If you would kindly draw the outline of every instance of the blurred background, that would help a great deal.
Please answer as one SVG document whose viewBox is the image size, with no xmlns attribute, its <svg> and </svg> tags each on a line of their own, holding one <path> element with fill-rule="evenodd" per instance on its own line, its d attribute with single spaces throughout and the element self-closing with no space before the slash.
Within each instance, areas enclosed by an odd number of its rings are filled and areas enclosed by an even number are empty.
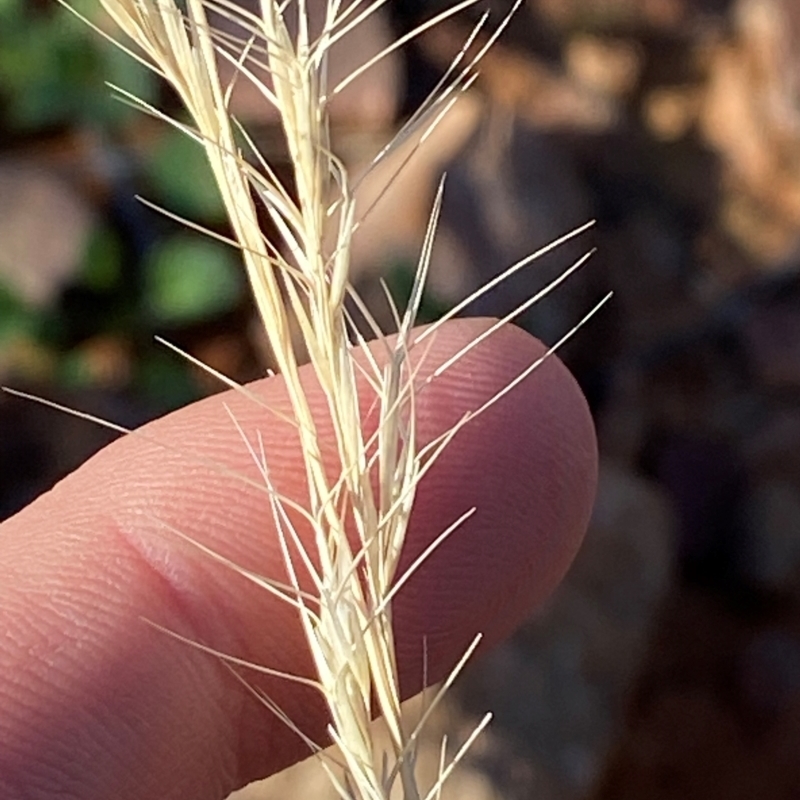
<svg viewBox="0 0 800 800">
<path fill-rule="evenodd" d="M 697 800 L 800 797 L 800 108 L 800 6 L 793 0 L 528 0 L 483 65 L 480 78 L 373 211 L 354 252 L 354 281 L 377 306 L 379 274 L 400 294 L 407 292 L 437 180 L 447 170 L 446 200 L 423 314 L 430 320 L 523 255 L 593 218 L 597 226 L 540 261 L 470 310 L 476 314 L 504 314 L 595 246 L 590 264 L 520 320 L 536 336 L 553 343 L 612 289 L 615 298 L 561 352 L 588 396 L 597 423 L 602 460 L 599 496 L 585 547 L 556 597 L 507 644 L 469 667 L 440 724 L 463 732 L 488 708 L 497 716 L 452 785 L 449 796 L 479 800 Z M 132 427 L 219 388 L 152 339 L 158 334 L 240 381 L 257 377 L 269 362 L 234 253 L 136 202 L 136 194 L 224 234 L 223 212 L 199 150 L 167 127 L 109 97 L 108 80 L 169 111 L 178 111 L 170 91 L 50 0 L 0 0 L 0 382 Z M 335 107 L 335 145 L 356 175 L 435 84 L 481 9 L 428 33 L 351 86 Z M 0 397 L 0 516 L 9 516 L 89 456 L 113 435 L 87 423 L 6 395 Z M 341 75 L 441 6 L 433 1 L 394 0 L 340 48 L 331 70 Z M 235 106 L 267 156 L 286 169 L 274 116 L 242 85 Z M 310 796 L 313 779 L 296 770 L 288 777 L 248 791 L 247 797 Z M 359 187 L 364 208 L 381 193 L 390 165 Z M 104 25 L 91 0 L 74 4 Z M 495 20 L 510 5 L 494 0 Z"/>
</svg>

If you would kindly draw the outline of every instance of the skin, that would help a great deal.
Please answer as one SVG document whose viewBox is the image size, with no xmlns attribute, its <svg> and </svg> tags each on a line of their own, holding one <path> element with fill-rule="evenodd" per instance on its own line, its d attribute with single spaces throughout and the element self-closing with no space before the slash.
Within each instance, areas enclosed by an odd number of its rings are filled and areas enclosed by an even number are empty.
<svg viewBox="0 0 800 800">
<path fill-rule="evenodd" d="M 119 439 L 0 528 L 0 795 L 8 800 L 46 798 L 149 798 L 218 800 L 234 789 L 308 756 L 307 747 L 265 708 L 219 660 L 157 630 L 144 619 L 239 658 L 300 675 L 313 674 L 295 611 L 176 535 L 172 527 L 247 568 L 276 578 L 285 575 L 265 493 L 210 465 L 211 461 L 258 480 L 258 472 L 222 404 L 226 402 L 249 437 L 262 433 L 274 482 L 289 496 L 302 498 L 302 457 L 291 427 L 243 396 L 229 393 L 209 398 L 143 427 L 142 434 Z M 596 446 L 591 418 L 577 384 L 557 358 L 550 358 L 530 377 L 459 434 L 420 486 L 403 557 L 406 565 L 443 529 L 473 505 L 476 514 L 437 550 L 399 595 L 393 608 L 402 692 L 407 697 L 419 691 L 425 669 L 431 682 L 445 676 L 477 632 L 485 634 L 483 648 L 500 642 L 543 601 L 563 577 L 588 524 L 596 483 Z M 434 382 L 419 396 L 419 442 L 426 442 L 493 395 L 543 352 L 542 344 L 517 329 L 506 326 Z M 243 670 L 240 674 L 273 698 L 309 737 L 324 744 L 327 716 L 319 697 L 309 687 Z M 452 321 L 439 332 L 420 372 L 424 375 L 487 327 L 487 320 Z M 281 379 L 267 379 L 251 386 L 272 408 L 289 410 Z M 309 378 L 310 401 L 322 419 L 324 398 Z"/>
</svg>

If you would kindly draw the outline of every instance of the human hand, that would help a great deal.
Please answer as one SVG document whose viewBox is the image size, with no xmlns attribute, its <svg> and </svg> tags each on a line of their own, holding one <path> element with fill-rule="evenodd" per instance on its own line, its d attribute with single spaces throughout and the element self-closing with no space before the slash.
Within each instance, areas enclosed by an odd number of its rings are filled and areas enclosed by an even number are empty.
<svg viewBox="0 0 800 800">
<path fill-rule="evenodd" d="M 282 561 L 266 495 L 232 475 L 234 471 L 258 478 L 257 470 L 222 405 L 226 402 L 245 431 L 262 432 L 272 475 L 285 495 L 302 496 L 303 466 L 291 427 L 236 392 L 212 397 L 152 423 L 108 447 L 0 528 L 0 798 L 219 800 L 244 783 L 277 771 L 309 754 L 306 745 L 253 697 L 218 660 L 145 624 L 144 619 L 226 653 L 293 674 L 311 675 L 310 659 L 295 611 L 172 532 L 173 527 L 248 569 L 267 575 L 280 574 Z M 478 511 L 440 547 L 398 595 L 393 608 L 403 695 L 419 691 L 425 668 L 430 682 L 444 677 L 478 631 L 488 647 L 504 638 L 552 591 L 568 567 L 587 525 L 595 490 L 596 454 L 592 422 L 578 387 L 558 359 L 552 358 L 456 437 L 419 488 L 402 562 L 407 565 L 442 530 L 473 505 Z M 505 327 L 430 385 L 419 397 L 419 439 L 427 442 L 497 392 L 542 353 L 542 346 L 520 330 Z M 308 687 L 242 670 L 242 675 L 269 694 L 308 737 L 323 742 L 327 719 L 323 701 Z M 439 332 L 427 362 L 434 367 L 487 327 L 485 320 L 452 321 Z M 252 386 L 271 406 L 289 411 L 280 379 L 267 379 Z M 323 396 L 311 390 L 312 403 L 322 414 Z M 231 471 L 227 474 L 210 466 L 212 460 Z"/>
</svg>

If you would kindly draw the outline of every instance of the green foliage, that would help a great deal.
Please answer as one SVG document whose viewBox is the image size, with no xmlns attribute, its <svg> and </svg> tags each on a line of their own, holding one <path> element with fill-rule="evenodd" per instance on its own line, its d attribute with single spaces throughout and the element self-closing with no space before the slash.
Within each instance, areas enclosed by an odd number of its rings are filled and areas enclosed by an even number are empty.
<svg viewBox="0 0 800 800">
<path fill-rule="evenodd" d="M 167 239 L 155 247 L 145 263 L 145 305 L 159 322 L 170 324 L 185 324 L 200 321 L 231 310 L 241 301 L 244 287 L 240 268 L 231 250 L 224 245 L 186 234 L 178 234 Z"/>
<path fill-rule="evenodd" d="M 187 326 L 199 326 L 235 309 L 244 299 L 244 281 L 238 253 L 210 239 L 187 233 L 172 233 L 149 248 L 141 264 L 124 247 L 121 231 L 100 215 L 72 281 L 58 302 L 47 308 L 33 308 L 16 295 L 11 285 L 0 284 L 0 347 L 21 342 L 53 366 L 53 380 L 76 387 L 92 383 L 94 372 L 83 343 L 97 338 L 117 340 L 133 356 L 132 385 L 162 407 L 173 407 L 197 395 L 189 369 L 175 356 L 153 347 L 153 333 L 168 328 L 174 333 Z M 157 78 L 136 61 L 89 30 L 82 21 L 55 1 L 0 0 L 0 138 L 90 127 L 101 135 L 96 138 L 118 155 L 129 159 L 126 168 L 148 197 L 163 208 L 214 229 L 224 225 L 225 210 L 202 147 L 168 126 L 153 146 L 135 159 L 121 142 L 131 142 L 131 125 L 140 113 L 122 102 L 113 102 L 106 81 L 154 104 L 161 90 Z M 401 307 L 407 301 L 414 272 L 413 265 L 397 264 L 389 273 L 388 282 Z M 445 309 L 427 293 L 420 311 L 420 321 L 435 320 Z M 72 7 L 90 19 L 97 16 L 97 0 L 70 0 Z M 159 228 L 155 219 L 145 238 Z"/>
<path fill-rule="evenodd" d="M 134 387 L 140 395 L 147 397 L 156 406 L 165 409 L 176 409 L 197 399 L 199 395 L 198 386 L 193 380 L 185 364 L 178 359 L 174 353 L 167 352 L 162 349 L 150 349 L 145 357 L 138 362 L 136 374 L 134 378 Z"/>
<path fill-rule="evenodd" d="M 93 230 L 88 242 L 79 278 L 84 286 L 96 292 L 108 292 L 118 287 L 122 276 L 122 246 L 114 231 L 107 226 L 101 224 Z"/>
<path fill-rule="evenodd" d="M 146 162 L 145 169 L 150 184 L 169 210 L 194 220 L 218 221 L 225 218 L 225 210 L 214 178 L 202 147 L 177 130 L 170 129 L 161 139 Z"/>
<path fill-rule="evenodd" d="M 36 320 L 31 310 L 4 282 L 0 281 L 0 347 L 12 340 L 23 337 L 27 338 L 35 334 Z"/>
<path fill-rule="evenodd" d="M 0 91 L 6 126 L 21 131 L 66 124 L 100 127 L 114 125 L 127 120 L 134 111 L 121 103 L 110 103 L 104 81 L 118 84 L 147 100 L 154 100 L 157 92 L 156 80 L 149 71 L 100 37 L 88 37 L 85 25 L 65 8 L 55 5 L 44 12 L 24 0 L 0 0 Z M 95 4 L 80 2 L 74 4 L 79 11 L 91 14 Z"/>
<path fill-rule="evenodd" d="M 34 353 L 52 368 L 51 379 L 65 386 L 84 387 L 96 379 L 90 353 L 83 345 L 93 339 L 117 340 L 133 357 L 130 385 L 162 409 L 174 407 L 197 397 L 198 389 L 187 366 L 174 354 L 163 352 L 153 345 L 153 333 L 166 327 L 176 332 L 181 326 L 202 324 L 235 307 L 243 298 L 243 280 L 237 254 L 211 240 L 187 234 L 172 235 L 150 247 L 142 263 L 136 263 L 133 253 L 127 253 L 119 229 L 99 215 L 73 279 L 57 302 L 43 309 L 27 305 L 11 286 L 0 283 L 0 347 L 23 342 L 22 353 Z M 98 139 L 128 161 L 127 170 L 156 204 L 200 223 L 212 226 L 224 221 L 224 209 L 201 147 L 168 127 L 153 148 L 139 161 L 120 142 L 130 142 L 131 125 L 142 113 L 123 102 L 113 102 L 107 83 L 117 85 L 147 102 L 156 102 L 161 89 L 157 78 L 135 60 L 95 34 L 71 12 L 54 1 L 0 0 L 0 139 L 87 128 L 100 133 Z M 97 0 L 70 0 L 70 6 L 89 19 L 97 18 Z M 160 229 L 156 217 L 145 237 Z M 25 371 L 25 363 L 5 367 Z"/>
</svg>

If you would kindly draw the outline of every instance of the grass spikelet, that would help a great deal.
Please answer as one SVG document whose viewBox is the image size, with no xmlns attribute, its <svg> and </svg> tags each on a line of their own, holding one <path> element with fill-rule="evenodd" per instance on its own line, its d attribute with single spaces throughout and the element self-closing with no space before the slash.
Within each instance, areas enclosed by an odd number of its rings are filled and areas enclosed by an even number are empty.
<svg viewBox="0 0 800 800">
<path fill-rule="evenodd" d="M 352 238 L 359 225 L 354 192 L 347 171 L 330 147 L 329 110 L 332 100 L 366 68 L 405 42 L 400 40 L 335 86 L 327 85 L 327 63 L 331 47 L 382 6 L 386 0 L 328 0 L 323 22 L 313 30 L 305 0 L 262 0 L 257 14 L 226 0 L 98 0 L 129 41 L 120 45 L 172 84 L 192 121 L 189 125 L 118 90 L 123 97 L 192 137 L 203 147 L 225 205 L 236 245 L 240 251 L 277 369 L 285 381 L 305 462 L 307 495 L 301 508 L 276 493 L 270 478 L 268 455 L 241 431 L 266 487 L 288 574 L 286 585 L 241 572 L 296 607 L 316 666 L 316 686 L 328 704 L 331 718 L 330 737 L 340 748 L 345 778 L 329 773 L 341 798 L 383 800 L 399 785 L 405 800 L 440 797 L 442 784 L 473 738 L 448 763 L 443 748 L 439 779 L 425 790 L 418 785 L 414 769 L 419 727 L 406 731 L 402 723 L 392 620 L 392 599 L 419 562 L 403 575 L 396 574 L 417 484 L 458 428 L 418 449 L 415 434 L 415 376 L 409 360 L 410 349 L 423 346 L 413 333 L 444 190 L 439 185 L 407 310 L 397 317 L 397 336 L 387 339 L 368 318 L 387 351 L 384 368 L 369 356 L 357 364 L 350 343 L 361 340 L 344 302 L 353 295 L 348 279 Z M 230 101 L 235 80 L 249 80 L 279 115 L 293 171 L 292 186 L 284 186 L 231 114 Z M 478 23 L 440 85 L 389 146 L 375 156 L 374 165 L 421 128 L 423 138 L 474 79 L 476 64 L 506 26 L 509 16 L 477 45 L 486 15 Z M 336 447 L 335 475 L 324 464 L 318 424 L 311 412 L 300 379 L 298 355 L 292 345 L 292 329 L 301 331 L 302 347 L 325 394 Z M 374 393 L 379 422 L 375 435 L 365 435 L 357 387 L 362 373 Z M 288 511 L 298 512 L 313 529 L 315 553 L 304 552 Z M 372 719 L 380 714 L 389 733 L 390 753 L 374 753 Z M 246 35 L 241 39 L 213 30 L 208 14 L 223 16 Z M 258 224 L 261 205 L 279 233 L 279 241 L 268 241 Z M 465 0 L 422 25 L 418 33 L 475 3 Z M 223 85 L 218 67 L 223 60 L 234 67 L 235 79 Z M 472 512 L 468 510 L 437 538 L 431 548 L 453 533 Z M 474 648 L 474 643 L 440 691 L 446 690 Z M 310 575 L 313 592 L 301 590 L 301 575 Z M 507 275 L 527 265 L 528 259 L 510 268 Z"/>
</svg>

